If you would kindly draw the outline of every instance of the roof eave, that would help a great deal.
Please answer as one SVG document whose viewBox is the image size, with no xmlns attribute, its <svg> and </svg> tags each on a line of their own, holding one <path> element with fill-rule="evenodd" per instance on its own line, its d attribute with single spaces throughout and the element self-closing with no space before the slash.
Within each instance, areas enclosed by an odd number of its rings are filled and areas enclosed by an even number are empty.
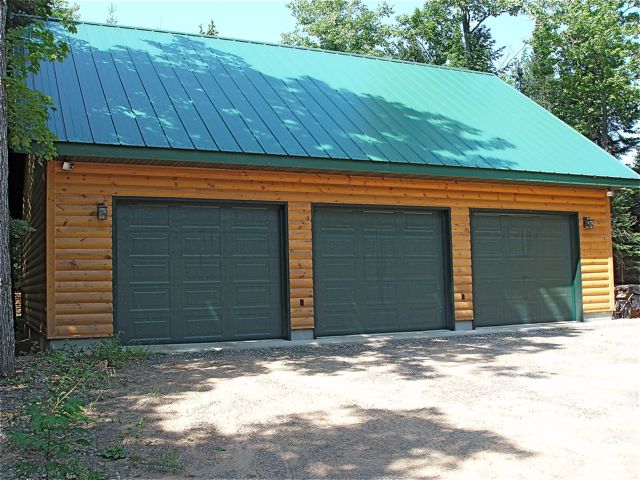
<svg viewBox="0 0 640 480">
<path fill-rule="evenodd" d="M 187 162 L 225 164 L 232 166 L 241 166 L 245 165 L 321 171 L 331 170 L 365 174 L 369 173 L 398 175 L 456 177 L 468 179 L 564 184 L 614 188 L 626 187 L 633 188 L 640 188 L 640 178 L 634 179 L 511 170 L 486 169 L 474 167 L 459 167 L 360 160 L 283 156 L 260 154 L 218 152 L 207 151 L 92 144 L 57 142 L 56 146 L 59 156 L 109 157 L 117 159 L 128 159 L 142 161 L 183 161 Z"/>
</svg>

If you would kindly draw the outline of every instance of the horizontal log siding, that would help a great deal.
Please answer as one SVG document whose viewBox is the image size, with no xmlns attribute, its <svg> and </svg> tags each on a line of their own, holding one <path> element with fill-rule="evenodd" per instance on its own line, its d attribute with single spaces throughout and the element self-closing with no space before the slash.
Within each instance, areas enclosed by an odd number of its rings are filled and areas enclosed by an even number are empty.
<svg viewBox="0 0 640 480">
<path fill-rule="evenodd" d="M 290 292 L 290 314 L 292 329 L 306 329 L 314 327 L 313 288 L 312 247 L 311 202 L 288 202 L 288 225 Z"/>
<path fill-rule="evenodd" d="M 38 165 L 32 158 L 26 160 L 23 205 L 23 217 L 31 226 L 34 230 L 26 235 L 23 242 L 21 265 L 22 271 L 22 314 L 26 322 L 39 333 L 46 334 L 46 226 L 45 219 L 46 197 L 46 168 Z"/>
<path fill-rule="evenodd" d="M 586 312 L 610 311 L 613 307 L 613 285 L 609 206 L 605 190 L 515 184 L 318 174 L 264 171 L 169 167 L 76 162 L 73 172 L 61 171 L 61 162 L 55 162 L 55 203 L 55 338 L 71 337 L 104 336 L 112 333 L 112 197 L 118 196 L 279 201 L 288 202 L 289 253 L 291 313 L 292 329 L 313 327 L 313 282 L 311 248 L 311 203 L 370 204 L 445 207 L 451 208 L 455 305 L 456 320 L 470 320 L 473 316 L 472 278 L 470 248 L 469 208 L 519 209 L 578 212 L 580 216 L 590 216 L 596 220 L 596 228 L 590 231 L 580 230 L 583 265 L 582 269 L 584 308 Z M 109 220 L 100 222 L 96 217 L 96 203 L 105 202 L 109 208 Z"/>
<path fill-rule="evenodd" d="M 473 300 L 471 266 L 470 212 L 469 207 L 453 207 L 451 210 L 451 231 L 452 253 L 452 261 L 454 276 L 453 280 L 454 288 L 455 315 L 456 321 L 469 321 L 473 319 Z"/>
</svg>

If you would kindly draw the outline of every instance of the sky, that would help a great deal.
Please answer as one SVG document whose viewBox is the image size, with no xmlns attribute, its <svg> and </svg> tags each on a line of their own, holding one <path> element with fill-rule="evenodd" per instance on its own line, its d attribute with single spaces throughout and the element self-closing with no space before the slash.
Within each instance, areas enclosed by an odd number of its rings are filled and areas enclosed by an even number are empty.
<svg viewBox="0 0 640 480">
<path fill-rule="evenodd" d="M 199 25 L 207 25 L 210 19 L 214 20 L 221 36 L 256 41 L 279 42 L 281 33 L 292 30 L 296 24 L 286 5 L 289 0 L 118 0 L 114 0 L 119 25 L 135 26 L 197 33 Z M 486 22 L 491 29 L 498 46 L 505 46 L 503 58 L 509 59 L 522 48 L 523 42 L 532 34 L 533 22 L 524 15 L 516 18 L 505 16 Z M 80 6 L 81 19 L 86 21 L 105 22 L 110 1 L 106 0 L 70 0 Z M 425 1 L 405 0 L 389 0 L 396 14 L 409 13 Z M 377 1 L 364 1 L 371 8 L 375 8 Z"/>
</svg>

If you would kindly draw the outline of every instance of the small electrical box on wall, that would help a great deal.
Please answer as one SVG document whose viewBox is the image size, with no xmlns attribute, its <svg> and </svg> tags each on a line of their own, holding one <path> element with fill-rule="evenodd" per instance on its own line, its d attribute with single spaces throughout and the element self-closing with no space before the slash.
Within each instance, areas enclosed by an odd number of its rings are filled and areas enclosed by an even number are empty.
<svg viewBox="0 0 640 480">
<path fill-rule="evenodd" d="M 108 209 L 105 203 L 100 203 L 96 205 L 97 211 L 97 218 L 102 221 L 107 220 L 108 216 Z"/>
</svg>

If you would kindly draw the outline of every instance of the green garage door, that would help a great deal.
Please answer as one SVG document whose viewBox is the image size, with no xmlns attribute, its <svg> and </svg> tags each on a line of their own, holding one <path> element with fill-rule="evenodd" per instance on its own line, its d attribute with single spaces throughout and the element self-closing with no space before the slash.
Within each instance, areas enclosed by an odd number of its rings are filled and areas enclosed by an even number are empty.
<svg viewBox="0 0 640 480">
<path fill-rule="evenodd" d="M 117 201 L 116 206 L 116 246 L 115 301 L 116 327 L 125 343 L 174 343 L 279 338 L 283 337 L 281 216 L 279 207 L 268 205 L 211 203 L 185 201 L 175 202 L 155 201 Z"/>
<path fill-rule="evenodd" d="M 577 243 L 575 219 L 572 215 L 493 212 L 474 212 L 471 221 L 474 310 L 474 326 L 491 326 L 576 320 L 578 316 L 579 290 Z"/>
<path fill-rule="evenodd" d="M 428 210 L 386 208 L 316 207 L 313 213 L 313 247 L 316 332 L 317 336 L 440 329 L 446 329 L 449 310 L 448 267 L 444 235 L 444 212 Z"/>
</svg>

